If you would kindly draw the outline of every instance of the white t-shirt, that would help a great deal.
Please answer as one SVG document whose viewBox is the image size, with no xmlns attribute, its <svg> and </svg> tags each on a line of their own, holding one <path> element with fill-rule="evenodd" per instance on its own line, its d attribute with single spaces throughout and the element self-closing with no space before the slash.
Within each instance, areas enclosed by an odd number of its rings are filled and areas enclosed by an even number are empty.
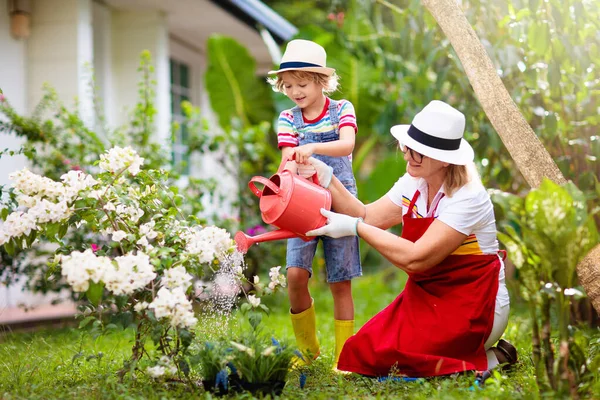
<svg viewBox="0 0 600 400">
<path fill-rule="evenodd" d="M 456 191 L 450 198 L 445 194 L 443 185 L 435 196 L 428 211 L 427 206 L 428 190 L 426 181 L 421 178 L 415 178 L 406 173 L 394 185 L 387 195 L 394 204 L 402 207 L 402 216 L 409 212 L 410 203 L 417 190 L 421 192 L 412 211 L 414 218 L 433 217 L 468 237 L 452 255 L 468 255 L 497 254 L 499 249 L 496 232 L 495 217 L 492 203 L 486 190 L 479 180 L 474 180 Z M 506 306 L 509 302 L 508 292 L 505 285 L 505 278 L 504 265 L 501 261 L 499 280 L 500 284 L 496 302 L 498 306 Z"/>
</svg>

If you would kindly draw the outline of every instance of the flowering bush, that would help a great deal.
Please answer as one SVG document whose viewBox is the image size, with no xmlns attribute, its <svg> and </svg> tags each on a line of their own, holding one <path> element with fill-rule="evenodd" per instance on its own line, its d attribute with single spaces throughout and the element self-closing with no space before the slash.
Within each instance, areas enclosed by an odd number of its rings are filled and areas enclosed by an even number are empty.
<svg viewBox="0 0 600 400">
<path fill-rule="evenodd" d="M 129 147 L 114 147 L 101 156 L 98 165 L 100 172 L 95 176 L 79 171 L 70 171 L 57 181 L 33 173 L 26 169 L 11 174 L 13 195 L 18 205 L 17 209 L 10 213 L 4 207 L 0 229 L 0 243 L 11 254 L 28 247 L 43 238 L 58 245 L 52 266 L 58 268 L 73 291 L 97 306 L 95 315 L 89 315 L 81 324 L 86 324 L 95 319 L 99 325 L 103 323 L 104 312 L 111 311 L 111 316 L 127 314 L 136 327 L 136 340 L 133 348 L 132 361 L 136 362 L 147 352 L 143 344 L 150 336 L 163 356 L 148 372 L 154 376 L 175 372 L 184 361 L 182 357 L 193 338 L 192 328 L 198 323 L 191 306 L 196 292 L 192 288 L 194 281 L 203 276 L 207 269 L 216 270 L 225 265 L 227 270 L 241 272 L 243 260 L 241 254 L 237 253 L 229 233 L 215 226 L 198 226 L 193 217 L 185 218 L 176 204 L 173 193 L 163 184 L 167 171 L 143 169 L 144 159 Z M 62 240 L 70 229 L 75 230 L 83 228 L 88 229 L 95 241 L 100 238 L 101 246 L 88 242 L 77 248 Z"/>
</svg>

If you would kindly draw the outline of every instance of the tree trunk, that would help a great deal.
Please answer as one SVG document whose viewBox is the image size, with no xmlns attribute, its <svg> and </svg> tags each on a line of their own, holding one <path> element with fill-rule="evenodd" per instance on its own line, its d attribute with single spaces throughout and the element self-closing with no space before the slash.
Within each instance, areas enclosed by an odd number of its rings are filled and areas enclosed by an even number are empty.
<svg viewBox="0 0 600 400">
<path fill-rule="evenodd" d="M 456 0 L 422 0 L 423 4 L 433 16 L 451 43 L 460 60 L 477 97 L 484 111 L 501 138 L 520 172 L 531 187 L 538 187 L 545 176 L 557 184 L 565 184 L 566 180 L 513 101 L 498 75 L 494 66 L 475 32 L 467 20 Z M 577 271 L 580 281 L 597 311 L 600 312 L 600 244 L 590 252 L 578 266 Z"/>
</svg>

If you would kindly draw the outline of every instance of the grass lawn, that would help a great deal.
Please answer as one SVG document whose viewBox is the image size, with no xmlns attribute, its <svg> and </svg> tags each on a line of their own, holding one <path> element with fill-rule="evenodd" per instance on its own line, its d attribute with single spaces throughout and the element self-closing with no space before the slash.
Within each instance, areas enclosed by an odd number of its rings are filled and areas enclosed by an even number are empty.
<svg viewBox="0 0 600 400">
<path fill-rule="evenodd" d="M 134 378 L 129 374 L 121 383 L 114 373 L 123 366 L 123 361 L 130 353 L 133 337 L 131 331 L 120 331 L 94 338 L 88 332 L 69 329 L 42 331 L 32 333 L 0 333 L 0 399 L 21 399 L 117 398 L 122 399 L 145 398 L 157 399 L 178 398 L 211 398 L 201 389 L 178 383 L 154 382 L 141 374 Z M 485 389 L 473 388 L 473 374 L 456 377 L 417 382 L 379 382 L 356 375 L 339 375 L 331 372 L 334 345 L 332 299 L 327 287 L 313 279 L 311 291 L 315 299 L 317 314 L 318 333 L 323 353 L 307 370 L 307 380 L 304 389 L 300 389 L 297 373 L 292 373 L 281 397 L 318 399 L 341 398 L 377 398 L 446 399 L 487 398 L 492 399 L 539 398 L 530 357 L 530 327 L 525 310 L 515 307 L 505 337 L 517 346 L 521 362 L 518 367 L 509 373 L 497 374 L 486 382 Z M 365 276 L 353 282 L 357 330 L 367 320 L 395 298 L 404 285 L 405 275 L 393 268 Z M 264 300 L 273 313 L 263 321 L 263 328 L 278 338 L 294 338 L 288 314 L 288 301 L 283 293 Z M 249 398 L 250 394 L 242 394 L 237 398 Z M 198 340 L 203 343 L 203 334 L 199 332 Z"/>
</svg>

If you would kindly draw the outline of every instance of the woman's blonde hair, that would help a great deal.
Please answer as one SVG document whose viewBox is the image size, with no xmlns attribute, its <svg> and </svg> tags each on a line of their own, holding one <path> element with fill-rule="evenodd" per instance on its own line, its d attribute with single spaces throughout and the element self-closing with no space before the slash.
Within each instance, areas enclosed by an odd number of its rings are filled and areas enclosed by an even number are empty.
<svg viewBox="0 0 600 400">
<path fill-rule="evenodd" d="M 450 197 L 458 190 L 473 180 L 480 180 L 474 162 L 467 165 L 458 165 L 450 164 L 448 165 L 446 175 L 444 181 L 444 190 L 447 196 Z"/>
<path fill-rule="evenodd" d="M 328 95 L 338 90 L 339 84 L 339 77 L 335 72 L 330 76 L 314 72 L 298 70 L 292 70 L 279 73 L 276 77 L 268 78 L 267 82 L 272 85 L 274 90 L 285 94 L 285 89 L 283 79 L 283 75 L 286 74 L 297 80 L 311 80 L 322 87 L 323 93 Z"/>
</svg>

